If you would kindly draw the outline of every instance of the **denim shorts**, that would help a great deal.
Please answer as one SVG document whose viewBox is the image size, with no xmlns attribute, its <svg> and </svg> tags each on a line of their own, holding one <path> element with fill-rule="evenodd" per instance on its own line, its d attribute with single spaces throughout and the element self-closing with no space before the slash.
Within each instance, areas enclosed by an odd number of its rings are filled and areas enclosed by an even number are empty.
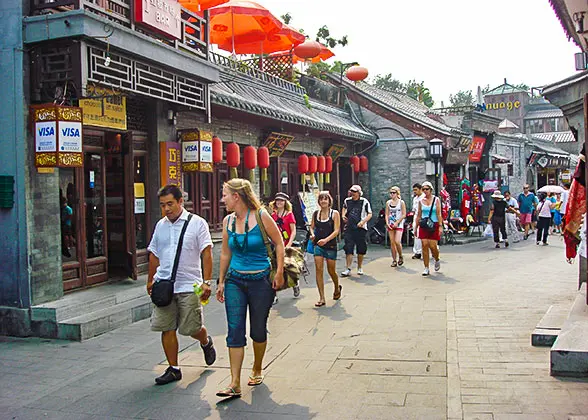
<svg viewBox="0 0 588 420">
<path fill-rule="evenodd" d="M 242 273 L 232 270 L 227 274 L 225 284 L 225 306 L 228 324 L 227 347 L 246 347 L 246 326 L 247 310 L 249 310 L 250 328 L 250 338 L 255 342 L 261 343 L 267 341 L 267 321 L 275 296 L 275 291 L 272 287 L 269 269 L 261 273 L 252 274 Z"/>
<path fill-rule="evenodd" d="M 314 256 L 322 257 L 326 259 L 332 260 L 336 260 L 337 258 L 337 249 L 329 249 L 321 247 L 315 244 L 314 249 Z"/>
</svg>

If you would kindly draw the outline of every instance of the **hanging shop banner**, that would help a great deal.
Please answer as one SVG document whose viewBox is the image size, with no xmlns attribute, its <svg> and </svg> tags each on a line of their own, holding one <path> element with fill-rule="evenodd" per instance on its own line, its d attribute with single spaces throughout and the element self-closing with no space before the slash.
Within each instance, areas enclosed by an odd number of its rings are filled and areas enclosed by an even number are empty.
<svg viewBox="0 0 588 420">
<path fill-rule="evenodd" d="M 135 22 L 146 26 L 166 36 L 181 39 L 181 4 L 176 0 L 134 0 L 135 10 Z"/>
<path fill-rule="evenodd" d="M 82 154 L 82 135 L 83 113 L 82 109 L 78 107 L 61 106 L 52 104 L 31 106 L 30 110 L 35 142 L 35 166 L 40 167 L 82 167 L 83 163 Z"/>
<path fill-rule="evenodd" d="M 345 146 L 343 145 L 335 144 L 330 146 L 328 150 L 326 151 L 325 156 L 330 156 L 334 162 L 338 159 L 345 150 Z"/>
<path fill-rule="evenodd" d="M 486 141 L 485 137 L 478 136 L 474 135 L 472 141 L 469 154 L 469 161 L 475 163 L 480 162 L 482 157 Z"/>
<path fill-rule="evenodd" d="M 161 187 L 170 184 L 174 184 L 181 187 L 181 148 L 179 143 L 175 142 L 160 142 L 160 179 Z"/>
<path fill-rule="evenodd" d="M 86 125 L 121 130 L 127 130 L 127 120 L 126 97 L 119 92 L 109 89 L 91 85 L 86 88 L 86 93 L 88 98 L 79 100 L 79 104 L 84 113 L 84 124 Z"/>
<path fill-rule="evenodd" d="M 294 138 L 294 136 L 292 136 L 280 133 L 272 132 L 268 137 L 263 145 L 268 148 L 270 154 L 270 158 L 275 157 L 280 157 Z"/>
<path fill-rule="evenodd" d="M 182 155 L 181 158 L 183 172 L 213 172 L 212 143 L 212 133 L 205 131 L 196 129 L 178 130 L 178 140 L 181 144 Z"/>
</svg>

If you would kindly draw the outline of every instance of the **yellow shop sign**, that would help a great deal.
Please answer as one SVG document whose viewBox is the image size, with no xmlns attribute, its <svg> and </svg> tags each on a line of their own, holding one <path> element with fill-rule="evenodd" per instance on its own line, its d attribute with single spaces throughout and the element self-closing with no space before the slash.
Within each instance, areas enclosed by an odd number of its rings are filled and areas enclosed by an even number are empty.
<svg viewBox="0 0 588 420">
<path fill-rule="evenodd" d="M 87 91 L 88 98 L 84 99 L 80 99 L 79 104 L 83 110 L 84 116 L 84 125 L 123 130 L 127 130 L 126 97 L 119 92 L 105 88 L 93 86 L 88 86 Z"/>
<path fill-rule="evenodd" d="M 485 109 L 488 110 L 500 110 L 505 109 L 509 111 L 515 109 L 519 109 L 521 105 L 520 101 L 516 100 L 518 101 L 499 102 L 493 103 L 486 103 L 485 105 Z"/>
</svg>

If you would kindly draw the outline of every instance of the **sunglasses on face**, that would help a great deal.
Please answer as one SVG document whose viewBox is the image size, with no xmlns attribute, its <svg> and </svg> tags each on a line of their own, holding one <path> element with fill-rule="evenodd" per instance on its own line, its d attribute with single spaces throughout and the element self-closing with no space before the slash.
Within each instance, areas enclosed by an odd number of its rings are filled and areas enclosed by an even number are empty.
<svg viewBox="0 0 588 420">
<path fill-rule="evenodd" d="M 425 187 L 421 189 L 424 191 L 428 191 L 432 189 L 431 188 Z"/>
<path fill-rule="evenodd" d="M 397 194 L 397 192 L 395 191 L 390 191 L 389 194 Z"/>
<path fill-rule="evenodd" d="M 353 190 L 348 190 L 352 193 L 356 193 L 359 191 Z"/>
</svg>

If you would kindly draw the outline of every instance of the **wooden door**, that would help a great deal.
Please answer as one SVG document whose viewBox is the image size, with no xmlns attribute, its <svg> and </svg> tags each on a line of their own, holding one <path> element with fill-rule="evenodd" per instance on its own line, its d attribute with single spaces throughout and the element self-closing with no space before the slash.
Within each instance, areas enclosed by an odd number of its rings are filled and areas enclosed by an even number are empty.
<svg viewBox="0 0 588 420">
<path fill-rule="evenodd" d="M 123 170 L 124 188 L 124 213 L 125 217 L 124 221 L 125 227 L 125 253 L 126 257 L 125 262 L 125 268 L 127 276 L 136 280 L 138 276 L 137 269 L 136 229 L 135 220 L 135 211 L 141 211 L 146 212 L 145 206 L 136 209 L 135 205 L 134 182 L 134 172 L 135 168 L 134 155 L 133 138 L 131 130 L 122 135 Z"/>
</svg>

